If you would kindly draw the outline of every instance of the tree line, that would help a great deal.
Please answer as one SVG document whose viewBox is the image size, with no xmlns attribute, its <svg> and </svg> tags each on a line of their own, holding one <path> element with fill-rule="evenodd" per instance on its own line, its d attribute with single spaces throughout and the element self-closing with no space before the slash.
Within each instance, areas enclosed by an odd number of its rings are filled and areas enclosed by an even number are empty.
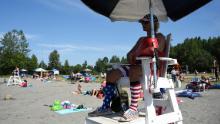
<svg viewBox="0 0 220 124">
<path fill-rule="evenodd" d="M 171 46 L 170 55 L 170 57 L 175 58 L 177 59 L 179 63 L 182 67 L 187 66 L 190 72 L 194 72 L 194 70 L 196 70 L 200 72 L 211 72 L 211 70 L 213 67 L 213 61 L 216 60 L 217 62 L 217 64 L 220 60 L 220 37 L 210 37 L 207 39 L 201 39 L 200 37 L 196 37 L 194 38 L 186 38 L 183 43 L 180 43 L 175 46 Z"/>
<path fill-rule="evenodd" d="M 29 56 L 30 51 L 28 42 L 23 31 L 21 30 L 13 30 L 4 34 L 0 41 L 0 75 L 6 75 L 11 74 L 15 67 L 23 68 L 28 70 L 29 72 L 33 72 L 36 68 L 40 67 L 48 70 L 55 69 L 53 68 L 60 70 L 61 74 L 69 74 L 72 72 L 76 73 L 82 71 L 87 68 L 92 70 L 92 73 L 97 74 L 101 72 L 106 72 L 109 67 L 112 63 L 127 63 L 126 57 L 121 57 L 121 58 L 114 54 L 111 58 L 106 57 L 100 58 L 96 61 L 95 66 L 88 65 L 87 61 L 81 64 L 73 65 L 69 64 L 68 60 L 64 60 L 64 64 L 61 64 L 60 59 L 60 55 L 57 50 L 53 50 L 48 57 L 49 60 L 47 64 L 43 60 L 38 63 L 38 59 L 35 54 Z M 199 36 L 194 38 L 189 38 L 185 39 L 183 43 L 178 44 L 175 46 L 171 46 L 170 57 L 178 59 L 179 64 L 183 66 L 183 67 L 187 65 L 189 67 L 189 71 L 194 71 L 195 69 L 199 71 L 210 71 L 212 67 L 214 59 L 220 62 L 220 56 L 218 56 L 220 53 L 220 37 L 216 37 L 205 39 L 201 39 Z"/>
<path fill-rule="evenodd" d="M 48 60 L 49 58 L 49 63 L 45 63 L 42 59 L 42 61 L 38 62 L 38 59 L 35 54 L 29 56 L 29 52 L 31 51 L 29 48 L 29 44 L 26 37 L 25 36 L 24 32 L 21 30 L 17 30 L 13 30 L 8 32 L 2 35 L 4 36 L 0 39 L 0 75 L 6 75 L 11 74 L 15 67 L 19 67 L 21 69 L 25 69 L 29 71 L 31 73 L 33 73 L 34 69 L 38 68 L 39 67 L 49 70 L 56 69 L 60 70 L 61 74 L 69 74 L 72 72 L 76 73 L 82 71 L 87 68 L 92 70 L 93 71 L 91 72 L 96 74 L 100 72 L 105 72 L 107 68 L 107 64 L 110 62 L 111 63 L 116 63 L 114 62 L 121 63 L 125 63 L 126 59 L 124 57 L 120 58 L 115 55 L 110 59 L 106 57 L 102 59 L 98 59 L 95 66 L 88 65 L 86 60 L 84 63 L 75 65 L 75 66 L 69 64 L 68 60 L 65 60 L 63 65 L 61 64 L 60 59 L 60 55 L 57 50 L 53 50 L 49 55 Z"/>
</svg>

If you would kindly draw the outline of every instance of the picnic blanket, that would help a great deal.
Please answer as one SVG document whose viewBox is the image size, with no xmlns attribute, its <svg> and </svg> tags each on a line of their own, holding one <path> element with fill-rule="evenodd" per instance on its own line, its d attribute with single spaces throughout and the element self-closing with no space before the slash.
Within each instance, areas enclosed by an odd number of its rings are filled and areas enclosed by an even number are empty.
<svg viewBox="0 0 220 124">
<path fill-rule="evenodd" d="M 73 113 L 80 112 L 89 111 L 93 109 L 91 108 L 84 108 L 80 109 L 64 109 L 56 111 L 55 112 L 62 115 Z"/>
</svg>

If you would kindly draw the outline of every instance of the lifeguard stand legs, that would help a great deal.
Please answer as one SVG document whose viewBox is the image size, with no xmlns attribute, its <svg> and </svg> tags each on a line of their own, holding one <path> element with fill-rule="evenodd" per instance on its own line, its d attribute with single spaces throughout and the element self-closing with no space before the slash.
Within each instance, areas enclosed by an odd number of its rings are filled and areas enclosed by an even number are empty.
<svg viewBox="0 0 220 124">
<path fill-rule="evenodd" d="M 172 82 L 166 78 L 165 78 L 162 80 L 158 80 L 156 87 L 150 87 L 153 86 L 152 82 L 150 79 L 151 74 L 150 69 L 150 63 L 152 62 L 152 58 L 145 57 L 143 58 L 137 58 L 142 61 L 142 65 L 143 77 L 144 85 L 143 90 L 144 88 L 144 99 L 146 116 L 145 117 L 145 124 L 170 124 L 168 123 L 182 124 L 182 115 L 177 103 L 176 96 L 174 91 L 174 87 Z M 156 88 L 166 88 L 168 93 L 168 97 L 165 101 L 165 99 L 161 100 L 154 100 L 152 95 L 152 91 Z M 163 103 L 167 105 L 169 105 L 167 109 L 172 110 L 166 113 L 162 113 L 161 115 L 156 115 L 155 106 L 158 102 L 161 105 L 163 105 Z M 164 61 L 168 61 L 171 59 L 169 58 L 166 60 L 163 57 Z"/>
</svg>

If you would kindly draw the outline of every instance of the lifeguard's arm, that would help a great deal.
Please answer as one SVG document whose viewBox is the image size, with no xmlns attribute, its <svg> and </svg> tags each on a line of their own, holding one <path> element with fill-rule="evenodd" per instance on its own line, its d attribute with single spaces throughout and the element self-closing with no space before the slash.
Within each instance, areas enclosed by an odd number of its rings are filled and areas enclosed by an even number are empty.
<svg viewBox="0 0 220 124">
<path fill-rule="evenodd" d="M 156 37 L 158 41 L 159 47 L 158 46 L 158 51 L 163 52 L 164 52 L 164 51 L 167 46 L 166 45 L 166 41 L 165 37 L 162 33 L 158 33 L 157 32 Z"/>
<path fill-rule="evenodd" d="M 142 38 L 139 38 L 137 42 L 133 47 L 127 54 L 127 59 L 129 64 L 135 64 L 136 60 L 136 50 L 140 44 L 140 43 L 143 39 L 145 37 L 140 37 Z"/>
</svg>

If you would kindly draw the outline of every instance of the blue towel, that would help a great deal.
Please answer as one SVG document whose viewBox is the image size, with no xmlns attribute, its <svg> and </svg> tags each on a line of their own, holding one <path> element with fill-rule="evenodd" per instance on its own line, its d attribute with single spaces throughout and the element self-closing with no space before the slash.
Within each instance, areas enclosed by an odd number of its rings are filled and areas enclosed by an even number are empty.
<svg viewBox="0 0 220 124">
<path fill-rule="evenodd" d="M 175 94 L 179 97 L 187 97 L 191 99 L 194 99 L 196 97 L 201 97 L 202 95 L 201 94 L 190 91 L 185 91 Z"/>
<path fill-rule="evenodd" d="M 92 110 L 92 108 L 84 108 L 82 109 L 64 109 L 56 111 L 55 112 L 62 115 L 73 113 L 87 111 Z"/>
<path fill-rule="evenodd" d="M 211 86 L 210 85 L 209 89 L 220 89 L 220 84 L 215 84 Z"/>
</svg>

